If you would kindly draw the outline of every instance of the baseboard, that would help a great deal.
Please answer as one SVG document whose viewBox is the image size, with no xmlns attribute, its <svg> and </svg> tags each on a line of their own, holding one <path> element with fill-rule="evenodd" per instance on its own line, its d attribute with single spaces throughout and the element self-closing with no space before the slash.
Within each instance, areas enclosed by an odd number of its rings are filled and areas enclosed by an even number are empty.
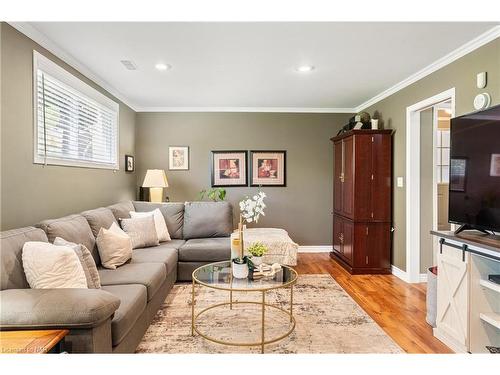
<svg viewBox="0 0 500 375">
<path fill-rule="evenodd" d="M 327 245 L 323 246 L 299 246 L 298 251 L 300 253 L 328 253 L 332 251 L 332 246 L 328 246 Z"/>
<path fill-rule="evenodd" d="M 400 269 L 393 265 L 391 265 L 391 270 L 393 275 L 408 283 L 409 283 L 409 278 L 407 272 Z M 427 274 L 420 274 L 419 277 L 419 282 L 427 282 Z"/>
<path fill-rule="evenodd" d="M 400 269 L 393 265 L 391 265 L 391 270 L 393 275 L 397 277 L 406 282 L 408 282 L 408 276 L 407 272 Z"/>
</svg>

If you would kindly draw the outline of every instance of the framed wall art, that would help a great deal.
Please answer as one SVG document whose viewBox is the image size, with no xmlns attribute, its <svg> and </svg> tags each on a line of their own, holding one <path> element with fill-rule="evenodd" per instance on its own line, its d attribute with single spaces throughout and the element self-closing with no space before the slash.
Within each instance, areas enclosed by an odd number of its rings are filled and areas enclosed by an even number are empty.
<svg viewBox="0 0 500 375">
<path fill-rule="evenodd" d="M 134 172 L 135 170 L 135 161 L 134 156 L 130 155 L 125 155 L 125 172 Z"/>
<path fill-rule="evenodd" d="M 248 185 L 247 155 L 247 151 L 212 151 L 211 170 L 211 181 L 212 187 L 239 187 Z"/>
<path fill-rule="evenodd" d="M 169 170 L 189 170 L 189 146 L 169 146 Z"/>
<path fill-rule="evenodd" d="M 251 186 L 269 186 L 286 187 L 286 151 L 258 151 L 250 151 L 251 167 Z"/>
</svg>

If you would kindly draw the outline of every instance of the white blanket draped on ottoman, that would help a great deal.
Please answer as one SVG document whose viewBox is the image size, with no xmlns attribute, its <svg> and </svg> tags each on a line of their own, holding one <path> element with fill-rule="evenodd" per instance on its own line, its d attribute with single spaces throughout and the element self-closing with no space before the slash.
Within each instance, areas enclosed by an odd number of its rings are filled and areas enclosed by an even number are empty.
<svg viewBox="0 0 500 375">
<path fill-rule="evenodd" d="M 252 228 L 244 230 L 244 241 L 245 255 L 248 255 L 247 247 L 256 242 L 261 242 L 269 249 L 263 257 L 263 261 L 268 264 L 277 263 L 291 266 L 295 266 L 297 263 L 298 244 L 294 243 L 285 230 L 276 228 Z M 238 237 L 238 232 L 231 234 L 231 238 Z"/>
</svg>

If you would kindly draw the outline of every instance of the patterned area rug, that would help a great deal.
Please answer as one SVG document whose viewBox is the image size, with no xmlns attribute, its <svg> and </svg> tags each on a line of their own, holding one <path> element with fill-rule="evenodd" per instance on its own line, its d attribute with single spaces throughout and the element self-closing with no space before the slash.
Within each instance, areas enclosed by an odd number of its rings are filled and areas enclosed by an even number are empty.
<svg viewBox="0 0 500 375">
<path fill-rule="evenodd" d="M 278 354 L 283 353 L 403 353 L 401 349 L 362 309 L 337 283 L 330 275 L 300 275 L 294 290 L 294 298 L 293 313 L 296 320 L 295 330 L 289 336 L 278 342 L 266 345 L 265 352 Z M 260 347 L 242 347 L 228 346 L 210 342 L 198 335 L 191 336 L 191 284 L 175 285 L 137 348 L 137 353 L 260 353 Z M 258 305 L 234 305 L 231 311 L 228 306 L 210 310 L 199 317 L 198 330 L 217 339 L 235 339 L 239 342 L 260 342 L 262 308 Z M 278 337 L 289 329 L 291 324 L 288 316 L 272 308 L 265 308 L 266 340 Z M 213 304 L 229 301 L 229 293 L 197 286 L 196 311 Z M 266 292 L 266 301 L 286 309 L 290 308 L 290 293 L 287 289 Z M 233 300 L 246 301 L 260 301 L 263 296 L 259 293 L 240 293 L 233 293 Z"/>
</svg>

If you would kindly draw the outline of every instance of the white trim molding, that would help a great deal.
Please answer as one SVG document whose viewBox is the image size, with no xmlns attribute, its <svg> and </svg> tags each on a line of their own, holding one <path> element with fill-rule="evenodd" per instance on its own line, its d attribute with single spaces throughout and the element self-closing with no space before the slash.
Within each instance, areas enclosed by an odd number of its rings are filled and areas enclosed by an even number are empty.
<svg viewBox="0 0 500 375">
<path fill-rule="evenodd" d="M 142 112 L 256 112 L 263 113 L 261 112 L 270 113 L 347 113 L 352 114 L 356 113 L 356 108 L 329 108 L 295 107 L 139 107 L 134 110 L 139 113 Z"/>
<path fill-rule="evenodd" d="M 392 274 L 407 283 L 410 283 L 409 278 L 409 276 L 407 272 L 402 270 L 397 267 L 393 265 L 391 265 L 391 270 Z M 420 274 L 417 282 L 422 283 L 427 282 L 427 274 Z"/>
<path fill-rule="evenodd" d="M 300 253 L 328 253 L 334 250 L 333 249 L 333 248 L 334 247 L 325 245 L 326 246 L 299 246 L 298 251 Z"/>
<path fill-rule="evenodd" d="M 376 95 L 363 103 L 357 106 L 355 112 L 359 112 L 401 90 L 438 70 L 490 42 L 500 37 L 500 26 L 496 26 L 463 45 L 441 58 L 415 73 L 398 83 Z"/>
<path fill-rule="evenodd" d="M 445 91 L 407 107 L 406 112 L 406 270 L 408 282 L 419 282 L 420 278 L 420 111 L 424 110 L 434 105 L 451 99 L 452 118 L 455 112 L 455 87 Z"/>
</svg>

